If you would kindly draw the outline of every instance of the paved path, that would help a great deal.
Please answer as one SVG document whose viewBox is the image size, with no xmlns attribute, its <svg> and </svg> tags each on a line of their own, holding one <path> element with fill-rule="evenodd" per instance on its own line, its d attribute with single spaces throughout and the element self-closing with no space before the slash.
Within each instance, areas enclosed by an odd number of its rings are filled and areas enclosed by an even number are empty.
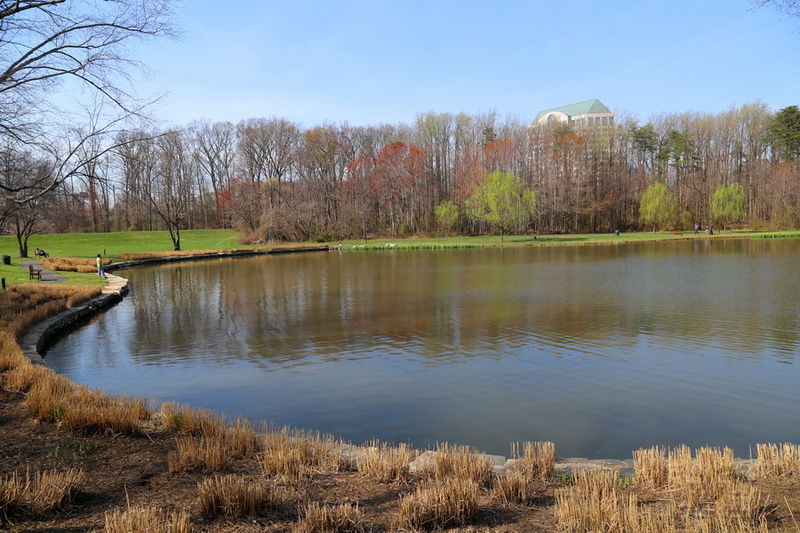
<svg viewBox="0 0 800 533">
<path fill-rule="evenodd" d="M 68 281 L 68 278 L 47 269 L 43 265 L 42 261 L 38 259 L 21 261 L 20 264 L 24 272 L 24 277 L 19 278 L 24 280 L 29 277 L 29 265 L 33 265 L 34 268 L 42 271 L 41 283 L 56 283 Z M 119 293 L 127 284 L 127 279 L 106 272 L 108 284 L 101 289 L 103 294 Z"/>
<path fill-rule="evenodd" d="M 40 259 L 35 259 L 31 260 L 26 260 L 19 262 L 24 272 L 23 275 L 20 279 L 29 279 L 29 265 L 32 265 L 36 269 L 42 271 L 42 277 L 41 282 L 50 283 L 56 283 L 66 281 L 67 278 L 59 274 L 53 272 L 45 268 Z"/>
</svg>

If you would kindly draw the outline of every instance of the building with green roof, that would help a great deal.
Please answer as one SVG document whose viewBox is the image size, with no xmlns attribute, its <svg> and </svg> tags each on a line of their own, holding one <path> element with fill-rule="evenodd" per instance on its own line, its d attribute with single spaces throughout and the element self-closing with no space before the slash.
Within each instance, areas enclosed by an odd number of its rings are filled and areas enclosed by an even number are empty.
<svg viewBox="0 0 800 533">
<path fill-rule="evenodd" d="M 578 126 L 601 127 L 607 127 L 615 125 L 617 115 L 601 102 L 597 99 L 593 99 L 586 101 L 541 111 L 537 116 L 534 122 L 535 125 L 546 125 L 573 124 Z"/>
</svg>

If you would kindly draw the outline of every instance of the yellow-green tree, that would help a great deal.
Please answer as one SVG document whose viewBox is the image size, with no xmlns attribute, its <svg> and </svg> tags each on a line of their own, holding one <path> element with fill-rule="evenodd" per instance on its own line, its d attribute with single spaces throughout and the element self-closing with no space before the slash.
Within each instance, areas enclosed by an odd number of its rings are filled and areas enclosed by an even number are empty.
<svg viewBox="0 0 800 533">
<path fill-rule="evenodd" d="M 474 193 L 466 202 L 467 213 L 474 218 L 484 221 L 500 231 L 501 243 L 505 233 L 518 227 L 527 226 L 533 221 L 535 215 L 536 199 L 535 193 L 522 182 L 514 173 L 492 172 L 486 176 L 485 180 L 476 189 Z"/>
<path fill-rule="evenodd" d="M 713 195 L 711 203 L 712 216 L 717 220 L 722 221 L 723 228 L 727 229 L 727 223 L 736 221 L 740 219 L 744 216 L 745 190 L 741 184 L 732 184 L 728 186 L 721 186 L 716 189 Z"/>
<path fill-rule="evenodd" d="M 434 213 L 438 222 L 444 229 L 446 238 L 448 235 L 448 231 L 454 227 L 459 217 L 459 209 L 457 205 L 449 201 L 444 201 L 436 207 Z"/>
<path fill-rule="evenodd" d="M 666 226 L 674 221 L 677 210 L 678 204 L 676 196 L 667 186 L 662 183 L 657 183 L 650 187 L 640 196 L 640 210 L 639 208 L 640 219 L 643 224 L 652 224 L 654 233 L 656 230 L 657 226 Z"/>
</svg>

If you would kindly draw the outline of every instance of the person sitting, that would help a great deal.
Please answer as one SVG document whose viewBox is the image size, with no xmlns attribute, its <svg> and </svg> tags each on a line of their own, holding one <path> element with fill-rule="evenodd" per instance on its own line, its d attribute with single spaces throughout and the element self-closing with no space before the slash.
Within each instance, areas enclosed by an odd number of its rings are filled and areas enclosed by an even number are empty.
<svg viewBox="0 0 800 533">
<path fill-rule="evenodd" d="M 35 250 L 35 255 L 38 257 L 48 257 L 48 255 L 44 250 L 40 249 L 37 247 Z"/>
</svg>

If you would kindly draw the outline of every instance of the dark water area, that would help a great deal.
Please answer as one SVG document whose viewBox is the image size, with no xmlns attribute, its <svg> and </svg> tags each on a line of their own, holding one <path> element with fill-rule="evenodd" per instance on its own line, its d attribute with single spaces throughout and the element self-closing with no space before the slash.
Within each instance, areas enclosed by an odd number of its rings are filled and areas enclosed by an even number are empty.
<svg viewBox="0 0 800 533">
<path fill-rule="evenodd" d="M 118 306 L 53 347 L 46 356 L 48 366 L 78 382 L 113 392 L 180 402 L 246 417 L 333 434 L 357 444 L 373 438 L 425 448 L 439 442 L 471 445 L 487 452 L 509 456 L 510 442 L 553 440 L 557 455 L 627 459 L 636 448 L 658 445 L 729 446 L 742 458 L 759 442 L 800 442 L 800 241 L 703 240 L 632 245 L 425 251 L 343 251 L 215 260 L 122 271 L 130 280 L 131 294 Z"/>
</svg>

